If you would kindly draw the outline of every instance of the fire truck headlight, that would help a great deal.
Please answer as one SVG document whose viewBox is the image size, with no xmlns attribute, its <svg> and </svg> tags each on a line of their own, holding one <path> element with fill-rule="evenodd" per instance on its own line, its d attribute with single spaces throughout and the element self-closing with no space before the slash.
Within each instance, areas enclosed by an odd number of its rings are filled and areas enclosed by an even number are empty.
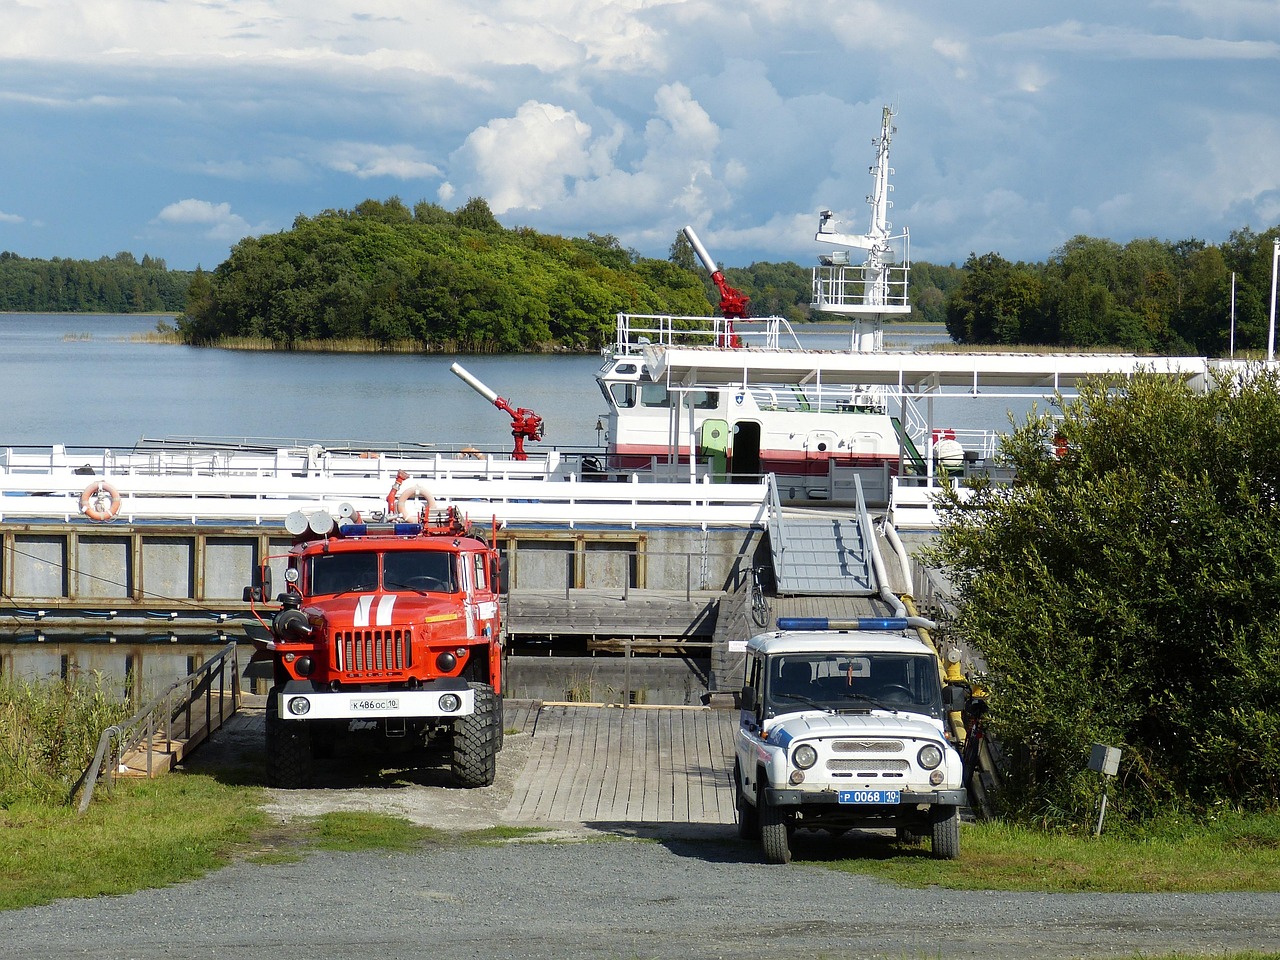
<svg viewBox="0 0 1280 960">
<path fill-rule="evenodd" d="M 441 652 L 436 659 L 436 667 L 443 673 L 450 673 L 455 669 L 457 662 L 455 655 L 449 652 Z"/>
<path fill-rule="evenodd" d="M 935 744 L 927 744 L 918 751 L 917 760 L 922 769 L 933 770 L 939 766 L 942 762 L 943 756 L 942 750 Z"/>
<path fill-rule="evenodd" d="M 811 744 L 802 744 L 795 750 L 792 758 L 795 766 L 801 769 L 809 769 L 816 763 L 818 756 L 816 749 Z"/>
<path fill-rule="evenodd" d="M 290 699 L 287 706 L 290 713 L 296 716 L 301 716 L 306 715 L 309 711 L 311 706 L 308 698 L 302 696 L 298 696 Z"/>
<path fill-rule="evenodd" d="M 310 675 L 313 669 L 314 664 L 311 658 L 305 656 L 298 659 L 295 664 L 295 668 L 300 676 L 306 677 Z"/>
<path fill-rule="evenodd" d="M 447 693 L 440 696 L 439 701 L 439 707 L 443 712 L 448 713 L 456 712 L 461 707 L 461 698 L 455 694 Z"/>
</svg>

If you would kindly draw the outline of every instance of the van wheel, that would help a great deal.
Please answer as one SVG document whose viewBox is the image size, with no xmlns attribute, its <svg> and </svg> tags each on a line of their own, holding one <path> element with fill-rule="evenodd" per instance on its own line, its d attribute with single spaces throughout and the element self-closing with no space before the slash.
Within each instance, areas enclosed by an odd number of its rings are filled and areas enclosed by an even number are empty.
<svg viewBox="0 0 1280 960">
<path fill-rule="evenodd" d="M 757 799 L 761 840 L 766 861 L 773 864 L 788 864 L 791 860 L 791 850 L 790 845 L 792 829 L 791 825 L 781 809 L 769 801 L 762 785 L 757 792 Z"/>
<path fill-rule="evenodd" d="M 958 859 L 960 850 L 960 814 L 959 807 L 934 806 L 931 811 L 932 845 L 933 858 L 951 860 Z"/>
<path fill-rule="evenodd" d="M 760 837 L 760 825 L 757 807 L 747 799 L 743 788 L 741 771 L 739 763 L 735 760 L 734 778 L 736 794 L 737 822 L 737 831 L 740 839 L 754 841 Z"/>
</svg>

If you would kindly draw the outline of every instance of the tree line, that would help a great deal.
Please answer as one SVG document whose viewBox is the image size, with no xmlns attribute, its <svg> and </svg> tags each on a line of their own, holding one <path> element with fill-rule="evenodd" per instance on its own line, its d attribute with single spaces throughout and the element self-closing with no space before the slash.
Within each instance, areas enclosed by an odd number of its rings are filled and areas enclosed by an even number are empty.
<svg viewBox="0 0 1280 960">
<path fill-rule="evenodd" d="M 168 270 L 164 260 L 144 254 L 140 263 L 129 251 L 92 261 L 55 258 L 51 260 L 25 258 L 9 251 L 0 252 L 0 311 L 21 312 L 95 312 L 118 313 L 145 312 L 178 312 L 184 308 L 192 275 L 189 271 Z"/>
<path fill-rule="evenodd" d="M 1246 227 L 1232 233 L 1226 242 L 1215 246 L 1195 239 L 1178 241 L 1138 239 L 1122 245 L 1109 240 L 1077 235 L 1042 264 L 1012 263 L 995 253 L 969 255 L 962 280 L 947 301 L 945 312 L 947 330 L 956 342 L 993 345 L 1038 344 L 1059 347 L 1114 346 L 1137 352 L 1223 356 L 1234 350 L 1258 349 L 1267 346 L 1274 238 L 1280 235 L 1280 226 L 1259 234 Z M 1232 284 L 1234 275 L 1234 321 Z"/>
<path fill-rule="evenodd" d="M 123 252 L 94 261 L 28 258 L 0 252 L 0 310 L 39 312 L 175 312 L 179 334 L 190 344 L 213 344 L 232 338 L 258 338 L 282 346 L 344 340 L 415 345 L 423 350 L 492 351 L 593 351 L 609 341 L 616 312 L 706 315 L 720 298 L 681 234 L 665 259 L 645 258 L 606 233 L 570 238 L 500 225 L 483 198 L 473 198 L 453 212 L 424 201 L 411 207 L 394 197 L 296 219 L 286 232 L 242 239 L 214 272 L 169 270 L 162 259 Z M 912 319 L 942 323 L 956 343 L 994 346 L 1115 347 L 1136 352 L 1219 356 L 1266 347 L 1268 332 L 1272 245 L 1280 226 L 1258 234 L 1246 226 L 1217 246 L 1193 240 L 1136 239 L 1126 244 L 1085 236 L 1073 237 L 1042 263 L 1011 262 L 997 253 L 971 254 L 962 266 L 915 261 L 910 267 Z M 753 316 L 779 315 L 797 323 L 822 318 L 812 312 L 810 268 L 792 262 L 760 262 L 723 270 L 727 281 L 750 297 Z"/>
</svg>

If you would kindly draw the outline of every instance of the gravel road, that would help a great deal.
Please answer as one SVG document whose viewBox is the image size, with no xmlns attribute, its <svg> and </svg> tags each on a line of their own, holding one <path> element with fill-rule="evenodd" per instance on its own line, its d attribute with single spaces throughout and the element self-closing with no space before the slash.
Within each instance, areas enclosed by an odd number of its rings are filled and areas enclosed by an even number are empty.
<svg viewBox="0 0 1280 960">
<path fill-rule="evenodd" d="M 905 890 L 815 866 L 770 867 L 757 862 L 748 848 L 726 840 L 618 840 L 610 842 L 519 843 L 498 847 L 436 848 L 410 854 L 312 854 L 300 863 L 270 866 L 235 864 L 201 880 L 162 891 L 57 904 L 0 915 L 0 958 L 94 957 L 105 958 L 217 957 L 221 960 L 270 960 L 298 956 L 360 960 L 403 958 L 602 958 L 713 957 L 1057 958 L 1114 956 L 1175 950 L 1207 954 L 1280 947 L 1280 895 L 1051 895 Z"/>
<path fill-rule="evenodd" d="M 427 845 L 412 853 L 311 853 L 297 863 L 269 865 L 238 862 L 197 881 L 161 890 L 0 913 L 0 960 L 59 957 L 272 960 L 296 956 L 358 960 L 485 958 L 815 957 L 940 958 L 1095 958 L 1170 952 L 1213 955 L 1242 950 L 1280 951 L 1280 894 L 1151 895 L 1035 894 L 909 890 L 823 868 L 824 842 L 811 840 L 797 851 L 803 862 L 784 867 L 764 865 L 754 847 L 736 841 L 733 826 L 561 824 L 540 839 L 493 846 Z M 457 830 L 498 824 L 530 735 L 509 736 L 494 787 L 462 792 L 427 778 L 393 790 L 356 782 L 337 790 L 273 792 L 272 814 L 284 820 L 329 809 L 376 809 Z M 217 762 L 216 747 L 204 762 Z"/>
</svg>

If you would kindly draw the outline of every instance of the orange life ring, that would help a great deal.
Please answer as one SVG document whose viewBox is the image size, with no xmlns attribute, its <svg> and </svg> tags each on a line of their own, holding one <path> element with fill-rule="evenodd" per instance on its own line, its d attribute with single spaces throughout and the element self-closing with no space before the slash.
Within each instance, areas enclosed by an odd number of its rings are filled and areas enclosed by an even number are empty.
<svg viewBox="0 0 1280 960">
<path fill-rule="evenodd" d="M 396 510 L 401 519 L 410 522 L 417 522 L 422 514 L 416 513 L 410 514 L 405 511 L 410 500 L 420 499 L 425 500 L 425 514 L 428 521 L 434 508 L 434 499 L 426 487 L 420 484 L 414 483 L 403 486 L 399 491 L 396 500 Z"/>
<path fill-rule="evenodd" d="M 458 455 L 463 458 L 485 459 L 486 455 L 474 447 L 469 446 L 461 448 Z"/>
<path fill-rule="evenodd" d="M 92 520 L 103 522 L 113 519 L 119 512 L 121 505 L 121 497 L 115 488 L 103 479 L 90 484 L 82 493 L 79 502 L 80 511 Z"/>
</svg>

